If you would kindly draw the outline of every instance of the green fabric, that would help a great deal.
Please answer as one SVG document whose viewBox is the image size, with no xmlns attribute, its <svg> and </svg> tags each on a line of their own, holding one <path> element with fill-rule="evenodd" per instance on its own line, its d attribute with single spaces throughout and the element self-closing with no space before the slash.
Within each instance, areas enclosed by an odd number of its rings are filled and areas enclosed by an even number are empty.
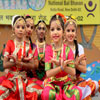
<svg viewBox="0 0 100 100">
<path fill-rule="evenodd" d="M 76 98 L 76 100 L 80 100 L 80 94 L 78 89 L 73 89 L 71 88 L 75 85 L 71 84 L 73 83 L 69 81 L 70 82 L 65 83 L 63 88 L 65 93 L 68 98 L 71 98 L 74 94 Z"/>
<path fill-rule="evenodd" d="M 60 54 L 61 54 L 61 50 L 57 52 L 57 56 L 56 59 L 59 60 Z M 53 68 L 56 68 L 57 67 L 56 64 L 53 64 Z"/>
<path fill-rule="evenodd" d="M 65 51 L 66 55 L 66 59 L 68 59 L 68 54 L 70 50 L 71 49 L 67 46 Z M 69 67 L 75 68 L 75 65 L 73 64 L 68 64 Z M 75 62 L 73 61 L 72 61 L 73 63 Z"/>
<path fill-rule="evenodd" d="M 59 95 L 60 93 L 60 87 L 56 85 L 55 84 L 55 89 L 57 94 Z"/>
<path fill-rule="evenodd" d="M 61 53 L 61 49 L 60 51 L 58 51 L 57 55 L 57 59 L 58 61 Z"/>
<path fill-rule="evenodd" d="M 40 58 L 38 53 L 38 60 L 41 60 L 41 56 Z M 40 52 L 40 54 L 43 54 L 43 52 Z M 44 52 L 44 56 L 45 58 L 45 54 Z"/>
<path fill-rule="evenodd" d="M 37 76 L 40 80 L 41 79 L 45 76 L 45 71 L 43 70 L 42 72 L 41 69 L 38 68 L 36 71 Z M 41 58 L 38 53 L 38 60 L 41 60 Z M 42 54 L 43 54 L 43 52 L 39 53 Z M 43 66 L 38 66 L 41 67 Z M 44 55 L 45 57 L 45 54 Z"/>
<path fill-rule="evenodd" d="M 40 79 L 41 79 L 45 76 L 45 72 L 44 71 L 40 72 L 39 70 L 36 70 L 37 77 Z"/>
<path fill-rule="evenodd" d="M 0 59 L 0 71 L 4 71 L 3 64 L 3 60 Z"/>
<path fill-rule="evenodd" d="M 49 91 L 49 100 L 56 100 L 55 96 L 57 92 L 58 96 L 60 93 L 60 87 L 56 85 L 54 85 L 54 88 Z M 52 88 L 52 87 L 51 86 L 51 88 Z"/>
<path fill-rule="evenodd" d="M 49 100 L 55 100 L 56 91 L 52 89 L 49 91 Z"/>
<path fill-rule="evenodd" d="M 2 59 L 4 58 L 3 53 L 3 51 L 5 47 L 5 44 L 3 48 L 3 49 L 0 55 L 0 71 L 4 71 L 3 64 L 3 60 Z"/>
<path fill-rule="evenodd" d="M 71 49 L 67 46 L 65 50 L 66 56 L 66 60 L 68 58 L 68 54 L 70 50 Z"/>
<path fill-rule="evenodd" d="M 45 65 L 45 71 L 52 69 L 51 68 L 51 63 L 46 62 Z"/>
</svg>

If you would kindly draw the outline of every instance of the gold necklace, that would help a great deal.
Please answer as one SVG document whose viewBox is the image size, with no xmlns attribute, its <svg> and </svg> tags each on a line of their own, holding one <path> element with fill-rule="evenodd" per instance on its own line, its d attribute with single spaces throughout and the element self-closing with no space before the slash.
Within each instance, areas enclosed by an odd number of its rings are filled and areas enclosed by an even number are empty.
<svg viewBox="0 0 100 100">
<path fill-rule="evenodd" d="M 61 50 L 63 48 L 61 47 L 56 49 L 53 43 L 53 51 L 55 51 L 56 52 Z"/>
<path fill-rule="evenodd" d="M 45 41 L 42 42 L 44 43 L 40 43 L 38 40 L 37 43 L 37 49 L 39 57 L 42 58 L 44 57 L 45 47 Z M 42 49 L 43 46 L 43 53 L 41 54 L 39 50 L 39 45 Z"/>
<path fill-rule="evenodd" d="M 75 49 L 75 45 L 71 47 L 70 47 L 74 52 Z"/>
<path fill-rule="evenodd" d="M 37 40 L 38 45 L 40 46 L 45 44 L 45 42 L 46 41 L 40 42 Z"/>
</svg>

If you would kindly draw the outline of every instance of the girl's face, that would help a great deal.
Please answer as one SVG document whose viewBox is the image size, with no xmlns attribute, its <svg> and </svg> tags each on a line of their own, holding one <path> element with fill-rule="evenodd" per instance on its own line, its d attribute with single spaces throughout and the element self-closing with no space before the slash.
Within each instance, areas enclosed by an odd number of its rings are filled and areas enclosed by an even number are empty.
<svg viewBox="0 0 100 100">
<path fill-rule="evenodd" d="M 37 26 L 36 32 L 38 39 L 44 39 L 46 34 L 46 27 L 44 23 L 42 22 L 43 23 L 39 23 L 38 28 Z"/>
<path fill-rule="evenodd" d="M 62 39 L 63 31 L 62 27 L 59 20 L 54 20 L 53 22 L 52 20 L 50 27 L 50 31 L 51 39 L 52 39 L 54 43 L 58 42 Z"/>
<path fill-rule="evenodd" d="M 26 31 L 25 26 L 25 22 L 22 20 L 21 20 L 17 22 L 14 27 L 14 32 L 16 37 L 19 38 L 23 38 L 24 35 Z"/>
<path fill-rule="evenodd" d="M 29 19 L 26 19 L 26 36 L 31 36 L 34 28 L 34 24 L 32 19 L 31 18 L 27 18 Z"/>
<path fill-rule="evenodd" d="M 73 42 L 76 36 L 76 29 L 74 25 L 75 24 L 68 24 L 65 29 L 65 36 L 67 37 L 65 37 L 68 42 Z"/>
</svg>

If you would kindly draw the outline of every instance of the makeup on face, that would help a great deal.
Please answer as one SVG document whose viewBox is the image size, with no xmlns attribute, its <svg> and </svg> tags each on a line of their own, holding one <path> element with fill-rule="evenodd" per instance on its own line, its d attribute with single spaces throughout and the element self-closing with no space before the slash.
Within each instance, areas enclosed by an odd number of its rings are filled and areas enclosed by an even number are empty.
<svg viewBox="0 0 100 100">
<path fill-rule="evenodd" d="M 47 32 L 46 26 L 44 22 L 40 22 L 37 26 L 36 28 L 36 32 L 38 40 L 40 41 L 44 41 L 45 40 L 46 30 Z"/>
<path fill-rule="evenodd" d="M 42 30 L 45 31 L 47 29 L 44 27 L 39 26 L 38 29 L 38 30 Z"/>
<path fill-rule="evenodd" d="M 25 26 L 24 21 L 22 24 L 22 21 L 18 21 L 16 24 L 15 26 L 14 24 L 14 28 L 15 34 L 18 38 L 22 38 L 26 31 L 25 30 Z"/>
<path fill-rule="evenodd" d="M 75 32 L 76 30 L 71 28 L 69 29 L 65 30 L 68 32 Z"/>
<path fill-rule="evenodd" d="M 32 19 L 31 18 L 27 18 L 29 19 L 26 19 L 26 31 L 28 36 L 31 36 L 34 28 L 34 24 Z"/>
<path fill-rule="evenodd" d="M 26 27 L 32 29 L 35 27 L 33 25 L 27 24 Z"/>
<path fill-rule="evenodd" d="M 60 23 L 59 25 L 56 20 L 55 20 L 51 22 L 50 29 L 50 34 L 53 41 L 53 42 L 57 42 L 61 40 L 62 39 L 63 31 L 63 30 Z"/>
<path fill-rule="evenodd" d="M 73 42 L 74 38 L 75 40 L 76 34 L 76 26 L 75 28 L 74 24 L 68 24 L 65 29 L 65 32 L 67 41 L 72 42 Z"/>
</svg>

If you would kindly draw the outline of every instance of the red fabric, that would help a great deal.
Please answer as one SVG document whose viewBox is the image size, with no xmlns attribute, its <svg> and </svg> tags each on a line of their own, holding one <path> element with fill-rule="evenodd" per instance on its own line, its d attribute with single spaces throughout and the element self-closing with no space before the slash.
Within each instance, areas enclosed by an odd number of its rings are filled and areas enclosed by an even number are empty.
<svg viewBox="0 0 100 100">
<path fill-rule="evenodd" d="M 0 84 L 1 84 L 3 80 L 7 79 L 7 77 L 3 76 L 1 76 L 0 79 Z"/>
<path fill-rule="evenodd" d="M 8 91 L 7 95 L 6 95 L 7 97 L 2 100 L 20 100 L 19 86 L 20 84 L 18 83 L 19 78 L 17 77 L 13 79 L 12 79 L 15 75 L 11 73 L 10 72 L 7 74 L 7 77 L 6 77 L 7 79 L 3 80 L 3 82 L 0 85 L 3 88 L 7 88 L 5 90 L 3 90 L 0 88 L 0 96 Z M 29 86 L 30 84 L 36 83 L 33 81 L 32 80 L 28 80 L 26 75 L 26 79 L 20 78 L 22 84 L 22 87 L 23 87 L 23 93 L 24 93 L 24 100 L 37 100 L 38 97 L 38 93 L 36 91 L 35 92 L 28 92 L 26 89 L 27 86 Z M 10 40 L 8 41 L 5 50 L 6 52 L 8 52 L 10 56 L 12 54 L 15 48 L 15 46 L 13 40 Z M 33 89 L 34 88 L 38 90 L 42 89 L 39 85 L 36 84 L 36 85 L 33 85 L 33 87 L 31 87 Z M 22 54 L 22 50 L 20 49 L 19 52 L 17 53 L 19 58 L 21 57 L 21 54 Z M 11 71 L 16 72 L 16 67 L 15 66 L 10 68 Z M 23 52 L 25 53 L 25 42 L 24 42 L 24 51 Z M 25 83 L 25 81 L 27 79 L 28 81 Z M 12 79 L 10 82 L 9 78 Z M 14 88 L 14 86 L 16 87 Z M 31 52 L 31 50 L 30 51 Z M 24 54 L 24 55 L 26 55 Z M 15 91 L 14 91 L 15 90 Z M 8 94 L 9 93 L 9 94 Z"/>
</svg>

